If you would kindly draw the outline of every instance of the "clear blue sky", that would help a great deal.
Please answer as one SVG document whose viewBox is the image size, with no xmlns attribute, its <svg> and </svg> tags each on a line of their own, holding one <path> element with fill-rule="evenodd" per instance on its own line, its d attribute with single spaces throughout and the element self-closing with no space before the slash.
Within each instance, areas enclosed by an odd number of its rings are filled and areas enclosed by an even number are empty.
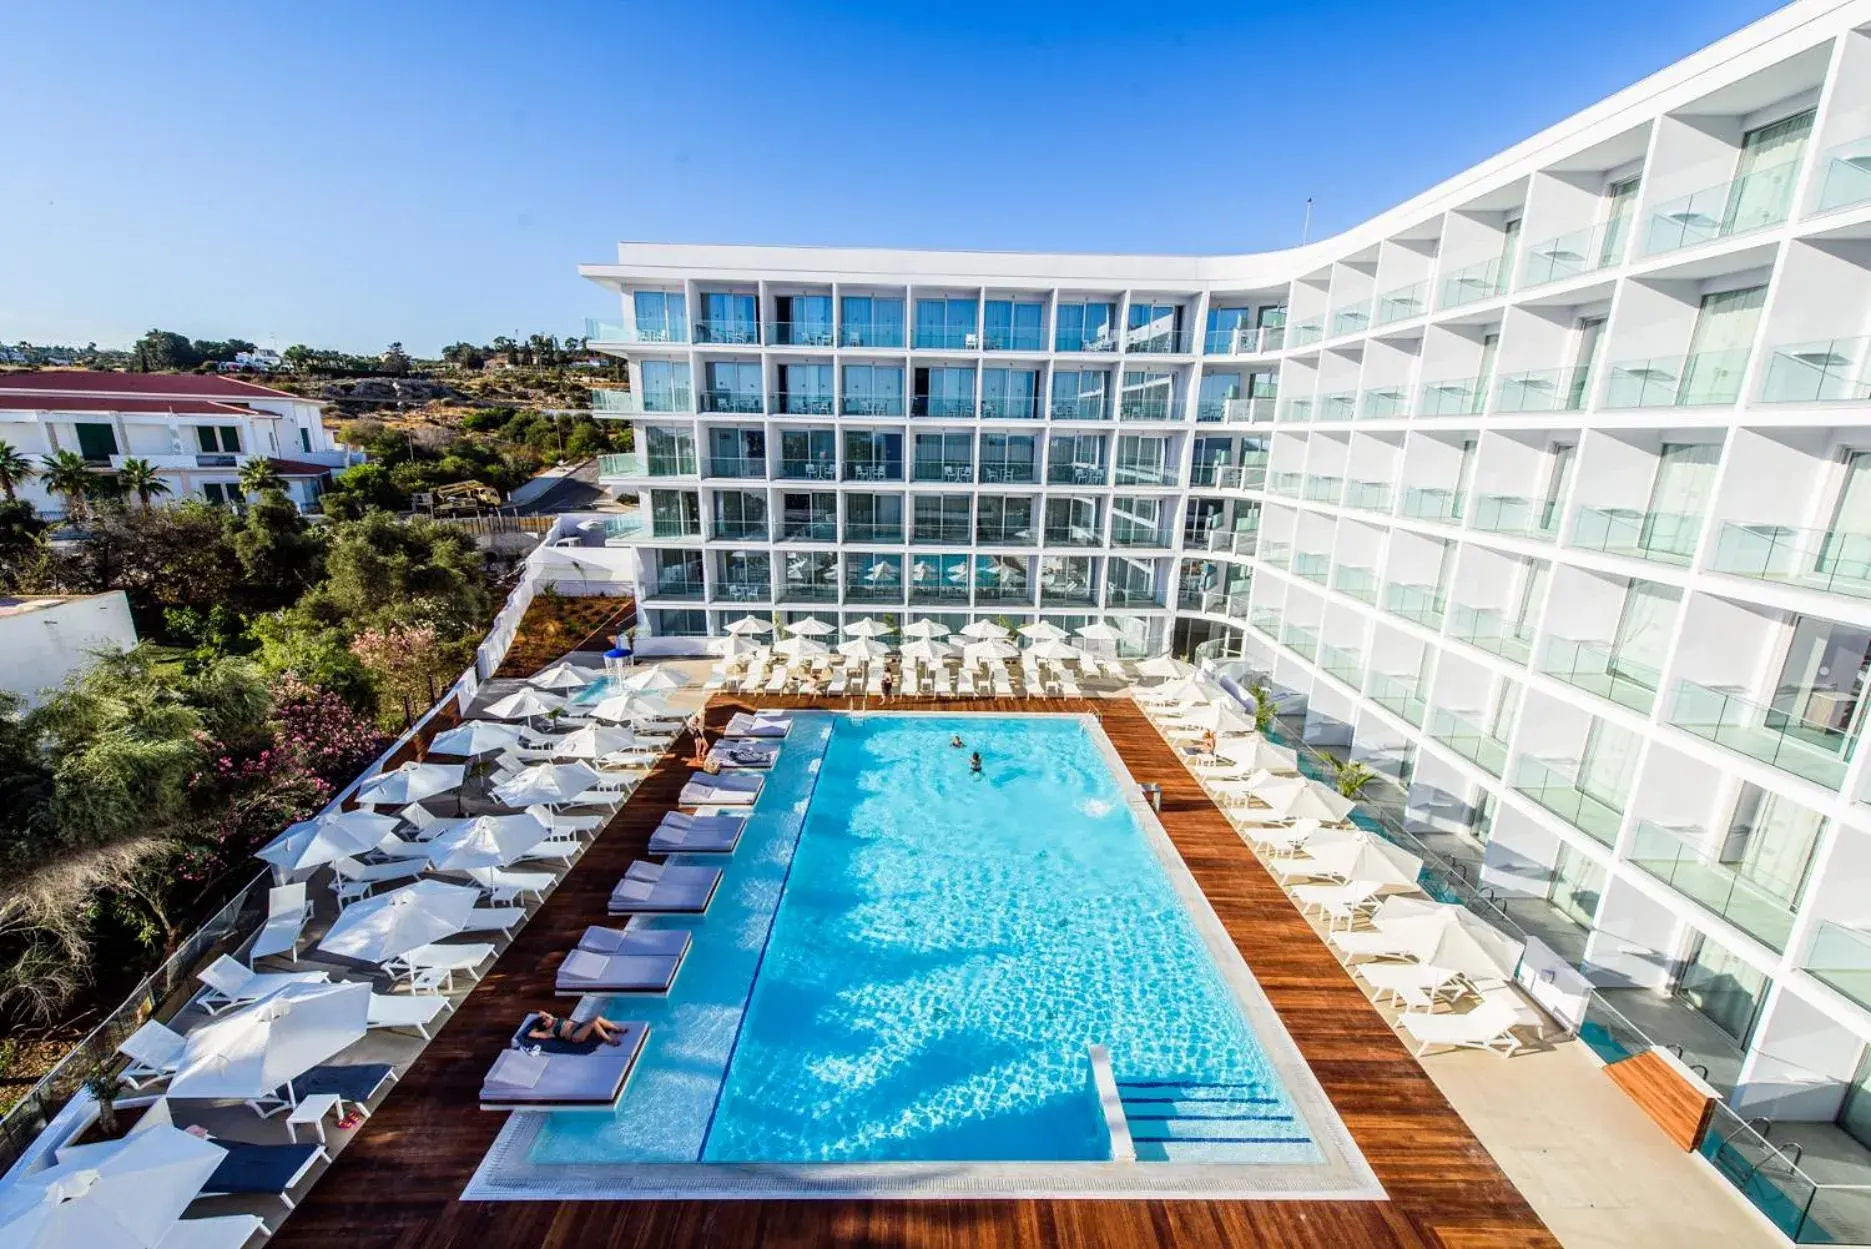
<svg viewBox="0 0 1871 1249">
<path fill-rule="evenodd" d="M 1772 0 L 1569 0 L 1564 5 L 1437 0 L 1237 0 L 1218 4 L 826 3 L 514 3 L 316 0 L 255 4 L 10 0 L 0 85 L 0 340 L 128 342 L 147 328 L 374 351 L 397 338 L 419 353 L 508 332 L 580 333 L 584 316 L 614 314 L 615 302 L 575 276 L 576 263 L 612 259 L 617 239 L 1205 253 L 1296 243 L 1305 197 L 1315 198 L 1314 238 L 1358 222 L 1772 10 Z"/>
</svg>

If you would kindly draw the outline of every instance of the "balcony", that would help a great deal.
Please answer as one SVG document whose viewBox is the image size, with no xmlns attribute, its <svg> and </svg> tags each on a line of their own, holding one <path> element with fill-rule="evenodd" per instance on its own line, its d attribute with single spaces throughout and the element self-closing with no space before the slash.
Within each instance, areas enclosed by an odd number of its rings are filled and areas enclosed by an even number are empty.
<svg viewBox="0 0 1871 1249">
<path fill-rule="evenodd" d="M 1176 469 L 1163 465 L 1119 463 L 1115 468 L 1114 485 L 1121 487 L 1174 487 L 1177 483 Z"/>
<path fill-rule="evenodd" d="M 1299 472 L 1282 471 L 1271 474 L 1268 485 L 1268 492 L 1284 497 L 1295 499 L 1300 497 L 1305 475 Z"/>
<path fill-rule="evenodd" d="M 999 524 L 989 523 L 976 524 L 975 541 L 977 545 L 1009 546 L 1036 546 L 1037 533 L 1030 524 L 1018 522 L 1004 522 Z"/>
<path fill-rule="evenodd" d="M 844 320 L 839 327 L 839 342 L 841 346 L 901 350 L 904 346 L 904 326 L 899 320 L 873 320 L 867 321 Z"/>
<path fill-rule="evenodd" d="M 1036 396 L 1000 396 L 982 398 L 980 406 L 980 414 L 983 419 L 998 420 L 1034 420 L 1042 417 L 1041 402 Z"/>
<path fill-rule="evenodd" d="M 1388 481 L 1354 480 L 1347 482 L 1343 502 L 1345 507 L 1357 510 L 1388 514 L 1392 508 L 1392 488 Z"/>
<path fill-rule="evenodd" d="M 1102 545 L 1103 535 L 1097 526 L 1071 525 L 1046 525 L 1043 532 L 1045 544 L 1050 547 L 1093 547 Z"/>
<path fill-rule="evenodd" d="M 1579 549 L 1633 557 L 1685 568 L 1691 564 L 1704 519 L 1697 515 L 1582 506 L 1577 511 L 1569 545 Z"/>
<path fill-rule="evenodd" d="M 653 585 L 647 587 L 650 597 L 657 599 L 700 600 L 705 596 L 704 580 L 698 575 L 690 576 L 677 572 L 664 572 L 657 576 Z"/>
<path fill-rule="evenodd" d="M 1309 475 L 1305 479 L 1302 496 L 1309 501 L 1333 505 L 1337 505 L 1343 493 L 1343 478 L 1335 476 Z"/>
<path fill-rule="evenodd" d="M 600 477 L 637 478 L 694 477 L 698 476 L 696 463 L 692 457 L 679 455 L 632 453 L 608 454 L 600 457 L 599 471 Z"/>
<path fill-rule="evenodd" d="M 863 482 L 901 482 L 904 478 L 903 462 L 899 460 L 879 461 L 846 461 L 844 468 L 844 480 Z"/>
<path fill-rule="evenodd" d="M 1865 1009 L 1871 1010 L 1871 934 L 1828 920 L 1821 920 L 1803 965 L 1808 973 Z"/>
<path fill-rule="evenodd" d="M 1501 377 L 1496 387 L 1495 410 L 1497 414 L 1536 412 L 1563 412 L 1578 411 L 1584 407 L 1589 390 L 1589 370 L 1584 368 L 1563 368 L 1514 373 Z"/>
<path fill-rule="evenodd" d="M 918 395 L 913 398 L 911 411 L 913 416 L 966 420 L 974 419 L 977 409 L 976 400 L 972 397 Z"/>
<path fill-rule="evenodd" d="M 1041 607 L 1088 607 L 1097 605 L 1096 587 L 1086 582 L 1064 579 L 1048 579 L 1041 582 L 1040 603 Z"/>
<path fill-rule="evenodd" d="M 1103 464 L 1054 462 L 1048 465 L 1047 482 L 1056 485 L 1072 485 L 1092 487 L 1104 486 L 1108 481 L 1107 467 Z"/>
<path fill-rule="evenodd" d="M 1102 421 L 1110 419 L 1107 398 L 1101 394 L 1068 398 L 1052 398 L 1049 408 L 1052 419 L 1076 421 Z"/>
<path fill-rule="evenodd" d="M 1520 633 L 1518 622 L 1496 609 L 1473 607 L 1457 604 L 1449 612 L 1449 636 L 1517 663 L 1526 664 L 1532 652 L 1528 638 Z"/>
<path fill-rule="evenodd" d="M 1169 395 L 1124 395 L 1120 397 L 1119 419 L 1125 421 L 1171 421 L 1181 419 L 1174 400 Z"/>
<path fill-rule="evenodd" d="M 1850 694 L 1819 689 L 1787 689 L 1775 700 L 1791 708 L 1806 708 L 1803 713 L 1753 701 L 1735 690 L 1712 687 L 1685 679 L 1679 681 L 1669 711 L 1669 722 L 1697 736 L 1817 784 L 1835 789 L 1841 785 L 1856 744 L 1856 736 L 1835 726 L 1849 721 L 1856 703 Z"/>
<path fill-rule="evenodd" d="M 651 536 L 657 539 L 678 539 L 698 538 L 702 535 L 699 518 L 676 516 L 653 515 L 651 523 Z"/>
<path fill-rule="evenodd" d="M 1422 389 L 1418 415 L 1424 417 L 1476 415 L 1482 411 L 1486 400 L 1487 380 L 1484 376 L 1426 382 Z"/>
<path fill-rule="evenodd" d="M 1374 606 L 1378 600 L 1380 580 L 1372 568 L 1341 564 L 1334 570 L 1332 586 L 1340 592 Z"/>
<path fill-rule="evenodd" d="M 847 587 L 845 594 L 845 602 L 850 603 L 858 602 L 886 604 L 902 604 L 904 600 L 904 589 L 900 583 L 879 580 L 879 582 L 854 584 Z"/>
<path fill-rule="evenodd" d="M 679 324 L 626 325 L 622 323 L 588 318 L 585 323 L 585 337 L 589 345 L 610 344 L 637 344 L 686 343 L 686 326 Z"/>
<path fill-rule="evenodd" d="M 1330 576 L 1331 557 L 1328 553 L 1302 552 L 1293 554 L 1290 571 L 1296 576 L 1321 585 L 1327 584 Z"/>
<path fill-rule="evenodd" d="M 1508 267 L 1499 255 L 1483 261 L 1472 263 L 1449 273 L 1442 279 L 1438 306 L 1443 309 L 1454 308 L 1500 295 L 1506 291 L 1510 275 Z"/>
<path fill-rule="evenodd" d="M 976 330 L 933 326 L 918 326 L 914 333 L 913 346 L 918 350 L 974 351 L 980 348 L 980 337 Z"/>
<path fill-rule="evenodd" d="M 1204 353 L 1212 355 L 1230 354 L 1239 355 L 1259 354 L 1278 350 L 1284 344 L 1285 326 L 1269 326 L 1255 327 L 1242 324 L 1228 329 L 1212 329 L 1206 332 L 1204 340 Z"/>
<path fill-rule="evenodd" d="M 1323 395 L 1318 401 L 1316 419 L 1320 421 L 1348 421 L 1354 418 L 1357 407 L 1357 391 L 1344 391 Z"/>
<path fill-rule="evenodd" d="M 1358 333 L 1368 328 L 1372 319 L 1371 302 L 1368 300 L 1334 309 L 1330 315 L 1331 334 L 1337 336 Z"/>
<path fill-rule="evenodd" d="M 598 474 L 600 478 L 630 478 L 646 476 L 645 466 L 642 457 L 635 453 L 609 453 L 598 456 Z"/>
<path fill-rule="evenodd" d="M 1021 352 L 1036 353 L 1045 351 L 1045 336 L 1043 330 L 1037 327 L 1001 326 L 988 326 L 982 334 L 983 350 L 997 352 Z"/>
<path fill-rule="evenodd" d="M 1239 467 L 1207 461 L 1199 461 L 1191 464 L 1190 481 L 1191 488 L 1230 489 L 1240 488 L 1242 471 Z"/>
<path fill-rule="evenodd" d="M 911 582 L 909 593 L 911 603 L 923 605 L 946 604 L 967 604 L 970 599 L 970 587 L 965 583 L 960 585 L 938 581 Z"/>
<path fill-rule="evenodd" d="M 1281 626 L 1281 612 L 1276 607 L 1258 607 L 1252 609 L 1249 616 L 1249 625 L 1274 640 L 1278 642 Z"/>
<path fill-rule="evenodd" d="M 1714 571 L 1830 593 L 1871 599 L 1871 534 L 1757 524 L 1722 522 L 1710 566 Z"/>
<path fill-rule="evenodd" d="M 835 582 L 821 581 L 807 581 L 788 579 L 782 583 L 780 600 L 787 603 L 837 603 L 839 596 L 839 588 Z"/>
<path fill-rule="evenodd" d="M 1376 302 L 1374 324 L 1379 326 L 1386 325 L 1421 315 L 1427 311 L 1427 282 L 1418 282 L 1389 290 L 1379 295 Z"/>
<path fill-rule="evenodd" d="M 1458 518 L 1460 511 L 1460 497 L 1454 490 L 1434 488 L 1408 487 L 1404 491 L 1401 510 L 1402 515 L 1416 519 L 1448 524 Z"/>
<path fill-rule="evenodd" d="M 900 395 L 888 396 L 847 396 L 842 399 L 840 410 L 845 416 L 900 418 L 904 416 L 904 405 Z"/>
<path fill-rule="evenodd" d="M 1409 394 L 1407 388 L 1394 386 L 1366 389 L 1362 394 L 1359 413 L 1360 419 L 1399 419 L 1409 416 Z"/>
<path fill-rule="evenodd" d="M 1446 608 L 1445 596 L 1433 586 L 1414 584 L 1392 584 L 1386 589 L 1385 608 L 1392 614 L 1415 622 L 1433 630 L 1441 630 Z"/>
<path fill-rule="evenodd" d="M 1288 569 L 1292 558 L 1293 548 L 1290 542 L 1271 540 L 1265 540 L 1258 543 L 1258 558 L 1270 567 L 1283 570 Z"/>
<path fill-rule="evenodd" d="M 1704 831 L 1699 829 L 1674 829 L 1641 819 L 1635 821 L 1633 842 L 1628 861 L 1776 951 L 1785 950 L 1794 919 L 1794 901 L 1780 897 L 1744 877 L 1734 867 L 1711 856 Z"/>
<path fill-rule="evenodd" d="M 1555 506 L 1545 500 L 1516 496 L 1481 494 L 1476 499 L 1467 519 L 1468 527 L 1478 531 L 1539 541 L 1552 541 L 1556 533 L 1559 514 Z"/>
<path fill-rule="evenodd" d="M 1764 403 L 1808 403 L 1863 402 L 1871 399 L 1871 336 L 1787 345 L 1774 349 L 1768 362 L 1759 400 Z"/>
<path fill-rule="evenodd" d="M 1503 775 L 1508 751 L 1507 743 L 1486 732 L 1471 718 L 1451 710 L 1438 708 L 1431 716 L 1427 731 L 1429 736 L 1498 778 Z"/>
<path fill-rule="evenodd" d="M 1286 337 L 1286 346 L 1295 348 L 1309 345 L 1318 342 L 1324 335 L 1324 319 L 1320 317 L 1296 324 L 1290 327 Z"/>
<path fill-rule="evenodd" d="M 707 461 L 706 478 L 764 479 L 767 475 L 767 465 L 764 457 L 735 456 L 710 456 Z"/>
<path fill-rule="evenodd" d="M 1527 251 L 1520 280 L 1521 288 L 1534 287 L 1575 277 L 1602 269 L 1620 261 L 1627 244 L 1627 221 L 1621 217 L 1614 217 L 1604 222 L 1532 245 Z"/>
<path fill-rule="evenodd" d="M 778 478 L 783 479 L 831 482 L 837 480 L 837 469 L 835 463 L 829 458 L 814 460 L 794 458 L 782 458 L 779 465 Z"/>
<path fill-rule="evenodd" d="M 759 325 L 757 321 L 730 319 L 703 319 L 694 323 L 694 341 L 698 344 L 739 345 L 758 345 L 760 340 Z"/>
<path fill-rule="evenodd" d="M 972 524 L 965 518 L 958 519 L 918 520 L 914 523 L 911 539 L 914 544 L 964 546 L 969 543 L 972 530 Z"/>
<path fill-rule="evenodd" d="M 975 591 L 975 599 L 977 603 L 1012 604 L 1030 606 L 1034 603 L 1034 588 L 1029 584 L 978 584 Z"/>
<path fill-rule="evenodd" d="M 901 521 L 863 521 L 847 520 L 844 529 L 846 542 L 895 544 L 904 542 L 904 530 Z"/>
<path fill-rule="evenodd" d="M 1155 608 L 1162 606 L 1162 592 L 1154 587 L 1144 586 L 1132 586 L 1112 584 L 1107 587 L 1107 607 Z"/>
<path fill-rule="evenodd" d="M 1370 699 L 1412 725 L 1421 727 L 1427 705 L 1420 693 L 1420 679 L 1414 674 L 1402 674 L 1373 671 L 1369 676 L 1365 693 Z"/>
<path fill-rule="evenodd" d="M 1282 401 L 1279 405 L 1276 420 L 1281 423 L 1303 423 L 1311 421 L 1313 412 L 1313 401 L 1309 398 L 1292 398 Z"/>
<path fill-rule="evenodd" d="M 1357 650 L 1322 643 L 1319 652 L 1319 664 L 1323 671 L 1355 690 L 1361 686 L 1363 675 L 1362 656 Z"/>
<path fill-rule="evenodd" d="M 640 510 L 625 516 L 615 516 L 604 518 L 604 528 L 606 540 L 635 540 L 645 538 L 647 529 L 643 512 Z"/>
<path fill-rule="evenodd" d="M 1003 485 L 1028 485 L 1037 484 L 1037 466 L 1030 462 L 981 463 L 978 470 L 978 479 L 982 484 Z"/>
<path fill-rule="evenodd" d="M 686 386 L 642 393 L 614 388 L 594 388 L 589 395 L 592 412 L 602 416 L 629 416 L 653 413 L 687 413 L 695 411 L 692 393 Z"/>
<path fill-rule="evenodd" d="M 1172 544 L 1171 535 L 1167 532 L 1127 522 L 1119 518 L 1114 520 L 1110 541 L 1113 547 L 1157 549 L 1168 549 Z"/>
<path fill-rule="evenodd" d="M 1266 424 L 1274 422 L 1277 400 L 1274 395 L 1257 395 L 1249 397 L 1229 399 L 1224 402 L 1221 419 L 1227 423 L 1252 424 Z"/>
<path fill-rule="evenodd" d="M 1287 648 L 1310 662 L 1316 660 L 1318 651 L 1318 631 L 1314 628 L 1297 624 L 1287 624 L 1281 636 L 1281 641 Z"/>
<path fill-rule="evenodd" d="M 1562 765 L 1535 757 L 1522 755 L 1514 772 L 1512 788 L 1607 847 L 1615 844 L 1622 817 L 1623 798 L 1615 804 L 1577 789 L 1574 771 Z"/>
<path fill-rule="evenodd" d="M 1540 670 L 1548 675 L 1648 716 L 1654 704 L 1661 678 L 1658 669 L 1619 656 L 1610 644 L 1551 637 L 1546 640 L 1541 655 Z"/>
<path fill-rule="evenodd" d="M 1620 362 L 1612 364 L 1603 407 L 1612 409 L 1732 405 L 1738 398 L 1748 355 L 1747 349 L 1733 349 Z"/>
<path fill-rule="evenodd" d="M 934 459 L 917 458 L 913 462 L 913 481 L 923 483 L 971 484 L 974 479 L 973 465 L 970 460 Z"/>
<path fill-rule="evenodd" d="M 814 519 L 782 521 L 780 540 L 784 542 L 833 542 L 837 540 L 837 525 L 835 519 L 828 517 Z"/>
<path fill-rule="evenodd" d="M 767 343 L 772 346 L 813 347 L 832 347 L 836 337 L 830 320 L 820 321 L 786 321 L 770 322 L 767 327 Z"/>
<path fill-rule="evenodd" d="M 1823 153 L 1820 158 L 1820 190 L 1815 207 L 1815 211 L 1826 212 L 1862 203 L 1871 200 L 1871 137 L 1864 137 L 1842 144 Z"/>
<path fill-rule="evenodd" d="M 1184 330 L 1151 327 L 1147 326 L 1128 329 L 1124 337 L 1124 349 L 1127 353 L 1153 355 L 1190 353 L 1191 347 L 1191 335 Z"/>
<path fill-rule="evenodd" d="M 1796 158 L 1661 204 L 1652 215 L 1643 245 L 1646 256 L 1664 253 L 1779 224 L 1788 218 L 1801 158 Z"/>
<path fill-rule="evenodd" d="M 763 521 L 749 521 L 727 522 L 717 520 L 710 535 L 713 540 L 765 543 L 768 539 L 768 525 Z"/>
<path fill-rule="evenodd" d="M 835 407 L 833 397 L 828 394 L 803 394 L 780 392 L 774 396 L 774 409 L 779 415 L 828 416 L 833 414 Z"/>
<path fill-rule="evenodd" d="M 717 582 L 715 600 L 739 603 L 754 602 L 769 602 L 772 598 L 772 589 L 770 581 L 763 579 L 734 579 Z"/>
<path fill-rule="evenodd" d="M 701 411 L 708 413 L 741 414 L 762 414 L 765 408 L 763 396 L 757 393 L 716 389 L 701 391 Z"/>
</svg>

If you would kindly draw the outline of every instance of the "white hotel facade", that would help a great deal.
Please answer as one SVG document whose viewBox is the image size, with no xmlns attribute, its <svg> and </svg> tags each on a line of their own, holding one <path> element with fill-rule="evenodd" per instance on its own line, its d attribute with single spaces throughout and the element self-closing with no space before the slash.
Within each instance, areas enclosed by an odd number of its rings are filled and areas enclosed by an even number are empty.
<svg viewBox="0 0 1871 1249">
<path fill-rule="evenodd" d="M 1396 777 L 1409 827 L 1600 990 L 1586 1036 L 1611 1057 L 1631 1026 L 1683 1057 L 1816 1184 L 1871 1183 L 1871 753 L 1862 748 L 1871 668 L 1871 1 L 1803 0 L 1342 235 L 1283 252 L 1210 258 L 621 244 L 617 261 L 580 270 L 622 296 L 622 321 L 591 326 L 592 346 L 629 360 L 630 390 L 597 393 L 594 409 L 635 425 L 637 452 L 604 463 L 606 487 L 641 503 L 638 526 L 612 539 L 637 547 L 645 635 L 708 636 L 739 615 L 1110 620 L 1135 654 L 1172 648 L 1267 678 L 1304 734 Z M 1803 1200 L 1871 1226 L 1871 1193 Z"/>
</svg>

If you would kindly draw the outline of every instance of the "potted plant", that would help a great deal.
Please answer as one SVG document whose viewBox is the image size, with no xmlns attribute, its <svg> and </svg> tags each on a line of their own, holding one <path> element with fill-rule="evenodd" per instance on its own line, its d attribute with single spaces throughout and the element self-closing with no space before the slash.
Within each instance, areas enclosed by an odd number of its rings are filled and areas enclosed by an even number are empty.
<svg viewBox="0 0 1871 1249">
<path fill-rule="evenodd" d="M 118 1136 L 118 1126 L 115 1107 L 115 1099 L 126 1087 L 123 1081 L 100 1066 L 85 1081 L 84 1086 L 96 1102 L 98 1110 L 97 1129 L 102 1136 L 108 1139 Z"/>
<path fill-rule="evenodd" d="M 1255 729 L 1264 735 L 1273 727 L 1275 718 L 1275 705 L 1273 692 L 1266 682 L 1257 680 L 1250 683 L 1247 690 L 1254 703 Z"/>
<path fill-rule="evenodd" d="M 1336 789 L 1342 796 L 1354 800 L 1358 798 L 1365 787 L 1376 778 L 1376 773 L 1362 762 L 1348 761 L 1334 764 Z"/>
</svg>

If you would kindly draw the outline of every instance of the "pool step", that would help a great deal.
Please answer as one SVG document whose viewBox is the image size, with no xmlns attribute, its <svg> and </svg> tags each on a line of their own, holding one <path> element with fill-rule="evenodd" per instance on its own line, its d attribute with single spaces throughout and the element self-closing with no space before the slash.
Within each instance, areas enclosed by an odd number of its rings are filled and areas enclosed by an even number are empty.
<svg viewBox="0 0 1871 1249">
<path fill-rule="evenodd" d="M 1118 1090 L 1139 1161 L 1200 1162 L 1300 1162 L 1317 1156 L 1304 1126 L 1280 1100 L 1253 1084 L 1187 1080 L 1118 1080 Z"/>
</svg>

